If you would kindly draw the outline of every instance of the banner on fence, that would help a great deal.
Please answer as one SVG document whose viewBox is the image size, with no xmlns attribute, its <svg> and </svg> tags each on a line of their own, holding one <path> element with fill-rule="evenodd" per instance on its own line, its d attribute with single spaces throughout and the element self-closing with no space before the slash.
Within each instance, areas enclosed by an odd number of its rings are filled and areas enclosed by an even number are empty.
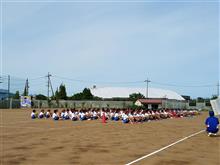
<svg viewBox="0 0 220 165">
<path fill-rule="evenodd" d="M 27 108 L 31 107 L 31 97 L 29 96 L 21 96 L 20 98 L 20 102 L 21 108 Z"/>
</svg>

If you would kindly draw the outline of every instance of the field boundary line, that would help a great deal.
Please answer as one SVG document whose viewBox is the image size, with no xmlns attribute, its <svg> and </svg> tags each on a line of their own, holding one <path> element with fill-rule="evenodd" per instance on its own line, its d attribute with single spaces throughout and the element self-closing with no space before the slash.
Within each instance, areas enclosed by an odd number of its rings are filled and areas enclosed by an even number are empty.
<svg viewBox="0 0 220 165">
<path fill-rule="evenodd" d="M 175 145 L 190 138 L 199 134 L 203 132 L 205 132 L 205 130 L 201 130 L 201 131 L 194 133 L 175 142 L 170 144 L 166 146 L 151 153 L 141 157 L 133 161 L 126 164 L 124 165 L 130 165 L 135 163 L 141 160 L 156 154 L 162 151 Z"/>
</svg>

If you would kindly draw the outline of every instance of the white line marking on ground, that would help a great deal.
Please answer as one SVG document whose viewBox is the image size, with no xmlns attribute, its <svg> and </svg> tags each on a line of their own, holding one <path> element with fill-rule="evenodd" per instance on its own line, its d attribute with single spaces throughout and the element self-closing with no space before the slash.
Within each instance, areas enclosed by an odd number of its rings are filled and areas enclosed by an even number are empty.
<svg viewBox="0 0 220 165">
<path fill-rule="evenodd" d="M 126 165 L 130 165 L 135 163 L 141 160 L 151 156 L 160 152 L 177 144 L 192 137 L 197 135 L 203 132 L 205 132 L 205 130 L 201 130 L 201 131 L 195 133 L 188 136 L 177 141 L 162 148 L 151 153 L 141 157 L 131 162 L 126 164 Z"/>
</svg>

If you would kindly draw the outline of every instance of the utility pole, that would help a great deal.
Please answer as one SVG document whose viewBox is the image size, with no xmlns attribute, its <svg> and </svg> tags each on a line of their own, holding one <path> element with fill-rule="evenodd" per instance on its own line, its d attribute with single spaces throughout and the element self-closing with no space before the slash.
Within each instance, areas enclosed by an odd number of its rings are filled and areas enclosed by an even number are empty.
<svg viewBox="0 0 220 165">
<path fill-rule="evenodd" d="M 10 75 L 8 75 L 8 101 L 10 97 Z"/>
<path fill-rule="evenodd" d="M 151 82 L 147 77 L 147 80 L 143 81 L 147 83 L 146 92 L 146 99 L 148 99 L 148 95 L 149 91 L 148 93 L 149 89 L 148 90 L 149 86 L 150 81 Z"/>
<path fill-rule="evenodd" d="M 50 78 L 49 80 L 52 93 L 52 96 L 54 96 L 54 93 L 51 80 Z"/>
<path fill-rule="evenodd" d="M 23 95 L 26 96 L 28 96 L 29 92 L 29 82 L 27 77 L 26 81 Z"/>
<path fill-rule="evenodd" d="M 47 97 L 49 101 L 49 95 L 50 97 L 49 93 L 50 95 L 49 89 L 50 91 L 50 76 L 52 76 L 48 71 L 48 75 L 46 76 L 47 78 Z"/>
<path fill-rule="evenodd" d="M 10 75 L 8 75 L 8 108 L 11 109 L 11 105 L 10 94 Z"/>
<path fill-rule="evenodd" d="M 28 77 L 26 81 L 26 85 L 27 97 L 29 94 L 29 84 Z"/>
<path fill-rule="evenodd" d="M 52 83 L 50 77 L 52 76 L 48 71 L 48 75 L 46 76 L 47 78 L 47 96 L 49 101 L 50 95 L 50 88 L 52 92 L 52 96 L 54 96 L 54 92 L 52 87 Z"/>
<path fill-rule="evenodd" d="M 217 95 L 219 98 L 219 87 L 220 85 L 218 80 L 217 87 Z"/>
</svg>

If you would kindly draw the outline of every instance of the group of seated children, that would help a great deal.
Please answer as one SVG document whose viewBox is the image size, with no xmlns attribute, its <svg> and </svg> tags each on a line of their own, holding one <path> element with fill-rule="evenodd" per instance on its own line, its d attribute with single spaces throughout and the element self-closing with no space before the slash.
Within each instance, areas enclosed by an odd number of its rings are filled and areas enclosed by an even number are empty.
<svg viewBox="0 0 220 165">
<path fill-rule="evenodd" d="M 34 119 L 52 118 L 54 120 L 70 120 L 74 121 L 81 120 L 92 120 L 103 119 L 103 117 L 107 120 L 117 121 L 121 121 L 124 123 L 136 123 L 149 121 L 154 120 L 158 120 L 162 119 L 173 118 L 188 117 L 197 115 L 200 113 L 196 110 L 192 110 L 172 109 L 149 110 L 145 110 L 141 109 L 142 110 L 134 109 L 136 110 L 130 109 L 83 109 L 79 110 L 73 109 L 65 109 L 60 112 L 58 110 L 54 110 L 52 114 L 50 110 L 47 110 L 47 112 L 43 111 L 45 110 L 41 110 L 39 114 L 38 114 L 35 109 L 31 114 L 31 118 Z"/>
</svg>

